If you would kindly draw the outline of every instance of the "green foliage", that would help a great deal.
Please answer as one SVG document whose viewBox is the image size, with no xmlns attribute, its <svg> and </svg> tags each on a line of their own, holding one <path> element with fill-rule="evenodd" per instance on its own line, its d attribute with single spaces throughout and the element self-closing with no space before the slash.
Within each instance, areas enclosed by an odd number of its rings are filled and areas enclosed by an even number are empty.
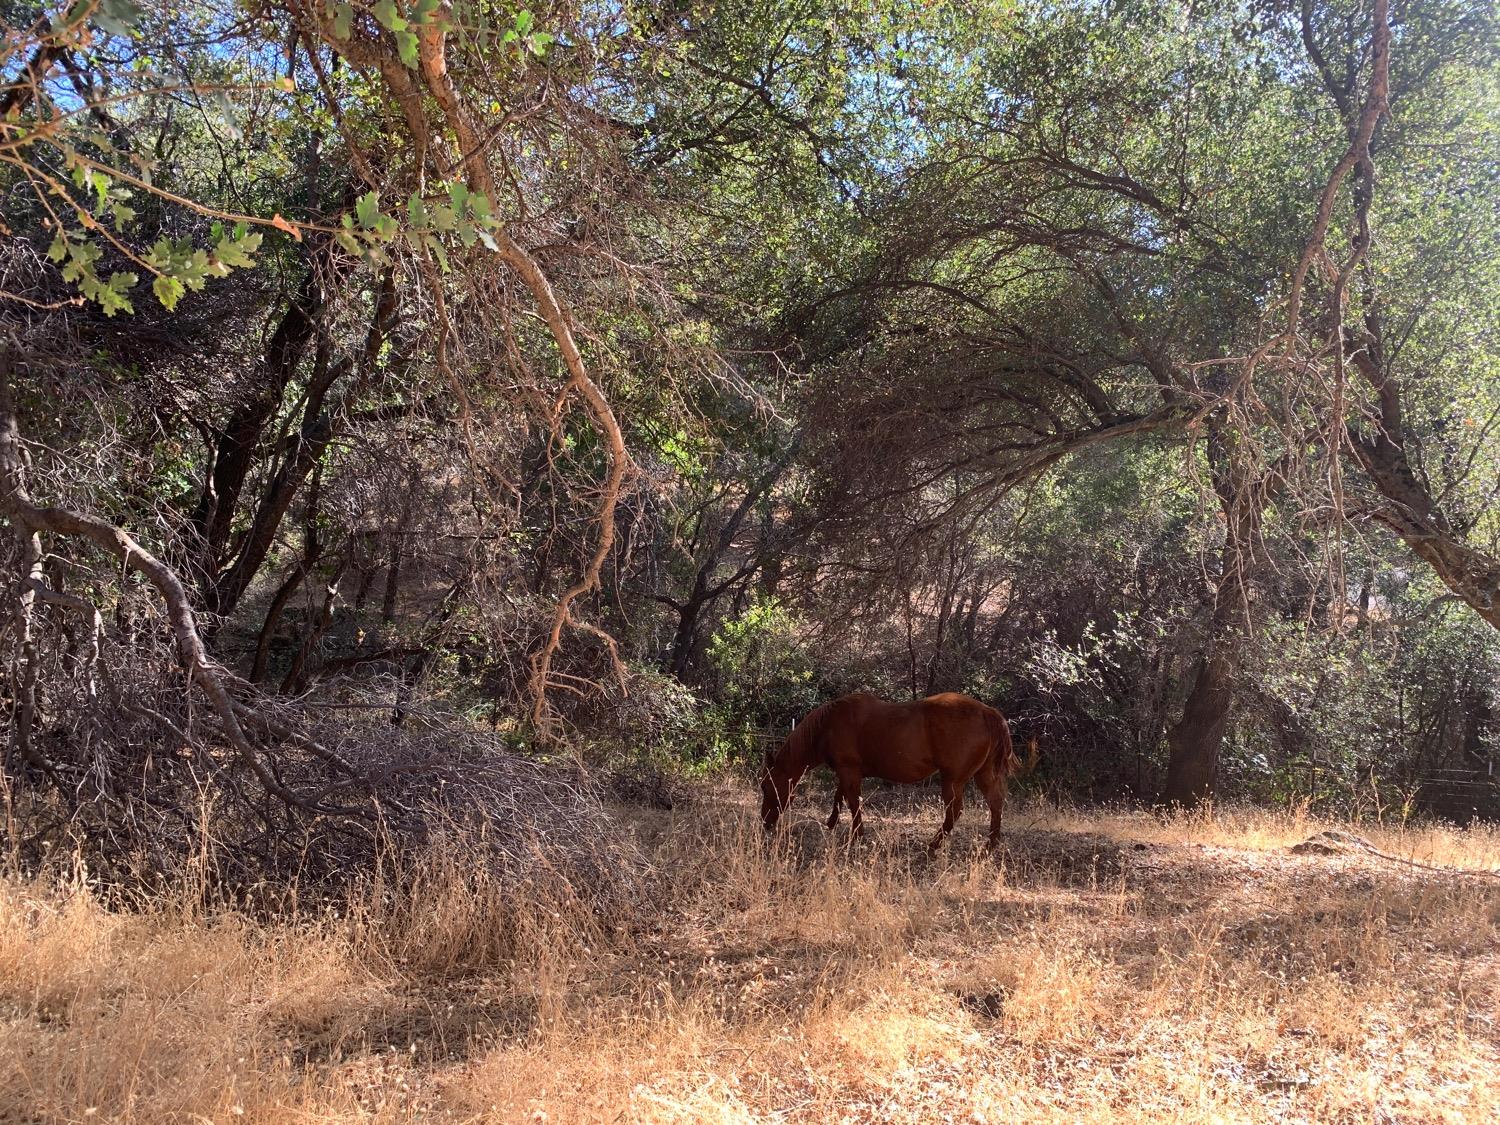
<svg viewBox="0 0 1500 1125">
<path fill-rule="evenodd" d="M 357 199 L 353 212 L 342 214 L 336 237 L 340 245 L 353 255 L 375 264 L 389 263 L 391 250 L 406 245 L 433 256 L 445 272 L 449 267 L 448 251 L 461 247 L 467 250 L 478 245 L 495 252 L 500 248 L 496 236 L 503 224 L 486 195 L 471 191 L 461 181 L 453 181 L 442 186 L 442 194 L 413 192 L 404 204 L 405 223 L 381 209 L 379 194 L 370 190 Z"/>
<path fill-rule="evenodd" d="M 744 753 L 753 754 L 760 732 L 783 733 L 820 701 L 812 653 L 801 637 L 798 618 L 776 599 L 756 601 L 741 614 L 725 621 L 711 639 L 708 655 L 717 677 L 717 697 L 724 714 L 724 724 L 729 732 L 736 732 Z"/>
<path fill-rule="evenodd" d="M 74 5 L 52 25 L 34 24 L 35 43 L 23 36 L 6 46 L 4 58 L 47 57 L 43 49 L 89 63 L 95 51 L 112 49 L 109 37 L 138 43 L 132 65 L 118 76 L 128 86 L 88 114 L 88 102 L 48 121 L 13 112 L 6 139 L 9 163 L 41 198 L 52 243 L 49 255 L 85 299 L 98 304 L 107 315 L 135 311 L 131 292 L 145 272 L 157 300 L 171 312 L 186 293 L 201 290 L 208 279 L 253 266 L 262 235 L 245 229 L 251 221 L 275 227 L 300 240 L 313 227 L 308 221 L 237 213 L 222 202 L 173 191 L 158 180 L 157 159 L 145 152 L 153 104 L 186 94 L 197 99 L 209 137 L 216 145 L 226 140 L 252 152 L 287 153 L 285 143 L 312 119 L 329 117 L 329 107 L 298 97 L 269 118 L 249 115 L 237 96 L 260 92 L 297 93 L 291 75 L 263 74 L 254 43 L 246 60 L 226 52 L 206 54 L 192 65 L 214 79 L 170 79 L 158 72 L 175 50 L 169 44 L 146 45 L 147 37 L 163 33 L 158 14 L 131 0 L 108 0 L 99 4 Z M 377 193 L 365 193 L 332 233 L 347 251 L 377 265 L 388 262 L 390 249 L 400 240 L 435 258 L 446 272 L 453 247 L 496 249 L 500 222 L 491 199 L 468 195 L 462 184 L 443 184 L 440 195 L 415 191 L 403 202 L 403 220 L 381 211 Z M 324 2 L 322 15 L 336 40 L 350 41 L 363 18 L 389 36 L 403 64 L 415 68 L 419 61 L 419 30 L 428 26 L 453 31 L 447 9 L 437 0 L 379 0 L 371 5 Z M 461 17 L 477 21 L 468 29 L 516 58 L 542 59 L 555 39 L 526 7 L 517 9 L 497 31 L 487 13 L 461 5 Z M 144 199 L 154 206 L 167 199 L 215 218 L 215 230 L 206 245 L 181 234 L 158 239 L 147 249 L 133 245 L 132 232 Z M 113 257 L 128 257 L 136 270 L 107 270 L 104 265 Z M 341 111 L 356 116 L 375 106 L 354 103 Z M 209 8 L 200 18 L 210 25 L 219 15 Z M 223 237 L 221 220 L 234 227 L 234 237 Z M 243 128 L 252 120 L 256 135 L 248 138 Z"/>
<path fill-rule="evenodd" d="M 28 301 L 54 311 L 75 294 L 111 317 L 136 311 L 163 335 L 225 333 L 161 360 L 90 353 L 77 367 L 109 405 L 98 424 L 150 454 L 76 488 L 86 502 L 172 537 L 198 517 L 196 493 L 224 461 L 202 451 L 238 409 L 270 420 L 252 444 L 244 498 L 338 426 L 368 425 L 316 449 L 327 506 L 307 524 L 351 560 L 393 531 L 383 457 L 406 460 L 462 514 L 421 534 L 474 544 L 474 606 L 445 620 L 428 672 L 448 686 L 535 644 L 465 631 L 503 602 L 532 623 L 588 557 L 607 450 L 595 425 L 558 412 L 561 365 L 533 304 L 494 259 L 505 237 L 536 250 L 624 427 L 638 471 L 601 589 L 578 600 L 575 620 L 616 620 L 637 691 L 579 729 L 704 766 L 740 759 L 834 691 L 968 688 L 1051 730 L 1075 777 L 1116 793 L 1133 768 L 1146 792 L 1210 634 L 1226 534 L 1204 432 L 1216 426 L 1274 470 L 1224 774 L 1231 784 L 1278 801 L 1400 791 L 1423 764 L 1489 749 L 1490 728 L 1459 729 L 1493 701 L 1494 645 L 1374 525 L 1383 503 L 1359 476 L 1330 406 L 1335 386 L 1356 428 L 1378 413 L 1358 376 L 1313 353 L 1251 370 L 1232 408 L 1207 409 L 1245 374 L 1238 362 L 1269 337 L 1347 128 L 1290 9 L 1217 2 L 931 4 L 755 0 L 709 5 L 501 5 L 412 0 L 197 6 L 107 0 L 54 7 L 53 32 L 20 29 L 0 47 L 8 84 L 43 44 L 58 48 L 83 78 L 57 64 L 2 124 L 6 229 L 56 267 Z M 1496 159 L 1500 147 L 1494 16 L 1473 3 L 1402 5 L 1389 117 L 1379 129 L 1370 254 L 1349 280 L 1348 304 L 1399 325 L 1382 354 L 1409 432 L 1402 454 L 1460 539 L 1493 556 L 1500 545 L 1500 326 Z M 309 275 L 334 290 L 279 386 L 268 388 L 257 358 L 202 388 L 180 374 L 266 351 L 268 331 Z M 449 119 L 420 72 L 423 33 L 437 32 L 500 191 L 493 199 L 469 190 Z M 1365 75 L 1369 5 L 1309 4 L 1312 39 Z M 1172 405 L 1205 407 L 1191 425 L 1049 461 L 1048 442 L 1141 419 Z M 1349 629 L 1327 577 L 1356 560 L 1377 590 L 1370 619 Z M 41 406 L 53 429 L 38 439 L 107 458 L 113 437 Z M 399 328 L 381 338 L 367 323 L 375 275 L 396 279 Z M 1334 201 L 1327 242 L 1335 265 L 1355 232 L 1348 191 Z M 704 604 L 676 661 L 673 613 L 694 589 L 716 591 Z M 278 566 L 296 560 L 290 522 L 275 537 Z M 343 361 L 350 374 L 322 399 L 311 390 Z M 1333 519 L 1335 483 L 1361 537 Z M 1333 276 L 1318 267 L 1309 285 L 1310 310 Z M 749 497 L 740 527 L 719 540 L 741 497 Z M 311 505 L 304 490 L 282 510 L 294 521 Z M 238 544 L 251 517 L 235 511 L 228 538 Z M 396 92 L 417 90 L 419 126 Z M 693 690 L 647 667 L 678 666 Z M 754 491 L 785 454 L 787 471 Z"/>
<path fill-rule="evenodd" d="M 162 305 L 171 311 L 185 291 L 201 291 L 209 279 L 227 277 L 233 269 L 251 268 L 256 264 L 253 255 L 260 247 L 262 234 L 248 230 L 243 222 L 227 233 L 221 223 L 215 223 L 210 236 L 212 251 L 195 248 L 190 239 L 159 239 L 144 256 L 145 264 L 157 275 L 152 287 Z"/>
<path fill-rule="evenodd" d="M 1482 718 L 1500 708 L 1500 640 L 1490 628 L 1459 612 L 1433 609 L 1439 593 L 1425 580 L 1392 590 L 1390 600 L 1378 599 L 1379 614 L 1361 628 L 1333 636 L 1302 621 L 1274 622 L 1246 653 L 1236 731 L 1224 764 L 1231 782 L 1260 799 L 1282 803 L 1301 802 L 1343 813 L 1376 813 L 1405 806 L 1425 775 L 1434 768 L 1479 768 L 1499 747 Z"/>
</svg>

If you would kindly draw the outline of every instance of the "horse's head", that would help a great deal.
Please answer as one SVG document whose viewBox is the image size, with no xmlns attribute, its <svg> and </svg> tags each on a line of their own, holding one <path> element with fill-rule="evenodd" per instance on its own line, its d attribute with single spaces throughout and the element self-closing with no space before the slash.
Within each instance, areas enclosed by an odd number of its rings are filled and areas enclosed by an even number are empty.
<svg viewBox="0 0 1500 1125">
<path fill-rule="evenodd" d="M 778 767 L 776 755 L 767 754 L 761 777 L 762 804 L 761 817 L 766 831 L 774 829 L 784 809 L 789 805 L 793 783 L 790 774 L 783 768 Z"/>
</svg>

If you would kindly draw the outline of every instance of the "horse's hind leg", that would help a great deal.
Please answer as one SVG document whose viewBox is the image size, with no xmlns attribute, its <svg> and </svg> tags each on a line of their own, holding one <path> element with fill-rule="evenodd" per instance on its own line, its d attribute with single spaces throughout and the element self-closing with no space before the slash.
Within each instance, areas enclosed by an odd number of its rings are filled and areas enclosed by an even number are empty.
<svg viewBox="0 0 1500 1125">
<path fill-rule="evenodd" d="M 1000 844 L 1003 806 L 1007 795 L 1007 777 L 995 769 L 993 760 L 987 760 L 975 776 L 976 783 L 986 798 L 991 814 L 989 837 L 989 848 L 994 849 Z"/>
<path fill-rule="evenodd" d="M 836 787 L 834 793 L 832 809 L 831 813 L 826 823 L 826 828 L 833 829 L 837 825 L 842 801 L 842 792 Z"/>
<path fill-rule="evenodd" d="M 929 850 L 935 852 L 952 830 L 962 811 L 964 791 L 967 781 L 944 776 L 942 782 L 942 793 L 945 811 L 942 827 L 929 844 Z"/>
<path fill-rule="evenodd" d="M 860 800 L 860 793 L 863 777 L 857 772 L 844 771 L 837 774 L 838 792 L 835 798 L 835 810 L 834 817 L 830 819 L 830 827 L 835 821 L 838 807 L 837 803 L 840 797 L 849 808 L 851 819 L 851 839 L 862 836 L 862 814 Z"/>
</svg>

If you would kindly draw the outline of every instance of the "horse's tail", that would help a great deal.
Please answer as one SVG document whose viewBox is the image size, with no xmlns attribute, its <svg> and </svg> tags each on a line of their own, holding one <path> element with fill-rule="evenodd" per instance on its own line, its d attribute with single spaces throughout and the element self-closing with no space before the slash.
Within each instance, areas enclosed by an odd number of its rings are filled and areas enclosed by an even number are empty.
<svg viewBox="0 0 1500 1125">
<path fill-rule="evenodd" d="M 1039 744 L 1037 738 L 1033 737 L 1028 740 L 1028 752 L 1024 763 L 1020 764 L 1017 772 L 1017 776 L 1028 774 L 1036 768 L 1040 758 Z"/>
<path fill-rule="evenodd" d="M 1035 738 L 1030 739 L 1027 759 L 1023 762 L 1015 752 L 1009 725 L 1004 717 L 998 710 L 987 708 L 986 719 L 992 739 L 992 757 L 997 771 L 1004 776 L 1015 777 L 1028 773 L 1035 768 L 1039 758 L 1038 742 Z"/>
<path fill-rule="evenodd" d="M 985 712 L 985 719 L 991 741 L 991 759 L 997 772 L 1002 778 L 1018 773 L 1019 764 L 1015 754 L 1010 730 L 1004 716 L 996 709 L 986 707 Z"/>
</svg>

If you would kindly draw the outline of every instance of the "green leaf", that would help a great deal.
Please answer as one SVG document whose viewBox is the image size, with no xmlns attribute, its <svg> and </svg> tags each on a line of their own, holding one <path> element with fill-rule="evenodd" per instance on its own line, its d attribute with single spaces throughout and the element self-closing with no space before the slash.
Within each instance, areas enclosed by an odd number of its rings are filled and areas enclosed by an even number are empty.
<svg viewBox="0 0 1500 1125">
<path fill-rule="evenodd" d="M 206 252 L 202 250 L 193 250 L 188 242 L 184 239 L 179 246 L 178 255 L 170 271 L 171 275 L 181 281 L 190 289 L 198 291 L 204 287 L 208 276 L 225 276 L 229 271 L 221 267 L 215 270 Z"/>
<path fill-rule="evenodd" d="M 370 191 L 360 197 L 356 204 L 356 215 L 361 226 L 369 229 L 375 227 L 379 214 L 379 200 L 376 192 Z"/>
<path fill-rule="evenodd" d="M 101 28 L 109 34 L 129 39 L 143 15 L 141 7 L 132 0 L 102 0 L 93 17 Z M 85 11 L 87 6 L 80 5 Z"/>
<path fill-rule="evenodd" d="M 96 170 L 90 170 L 86 177 L 93 189 L 97 198 L 99 207 L 104 209 L 108 204 L 111 180 L 107 175 Z"/>
<path fill-rule="evenodd" d="M 406 30 L 396 30 L 394 34 L 398 55 L 403 63 L 410 68 L 415 68 L 418 64 L 418 37 L 413 33 Z"/>
<path fill-rule="evenodd" d="M 60 230 L 55 236 L 47 252 L 47 257 L 54 263 L 61 262 L 67 256 L 69 245 L 65 235 Z"/>
<path fill-rule="evenodd" d="M 394 32 L 406 30 L 407 22 L 399 15 L 394 0 L 376 0 L 371 9 L 371 13 L 382 26 Z"/>
<path fill-rule="evenodd" d="M 409 199 L 408 208 L 409 222 L 412 229 L 421 230 L 428 226 L 429 218 L 424 202 L 419 195 L 414 193 Z"/>
<path fill-rule="evenodd" d="M 253 258 L 242 251 L 238 245 L 228 240 L 221 240 L 215 247 L 212 259 L 213 263 L 226 273 L 235 268 L 246 268 L 254 264 Z"/>
<path fill-rule="evenodd" d="M 348 40 L 352 33 L 353 10 L 349 3 L 338 3 L 334 5 L 333 28 L 335 37 L 341 40 Z"/>
<path fill-rule="evenodd" d="M 159 271 L 165 271 L 170 268 L 173 258 L 173 248 L 169 240 L 161 237 L 144 255 L 146 263 L 150 268 Z"/>
<path fill-rule="evenodd" d="M 161 305 L 169 311 L 173 311 L 186 290 L 182 283 L 174 278 L 166 276 L 158 276 L 153 282 L 153 291 Z"/>
<path fill-rule="evenodd" d="M 87 242 L 79 243 L 68 242 L 68 260 L 62 271 L 63 278 L 70 282 L 78 283 L 95 277 L 94 264 L 102 254 L 99 248 Z"/>
<path fill-rule="evenodd" d="M 246 234 L 238 238 L 222 237 L 214 244 L 214 258 L 227 269 L 246 268 L 254 266 L 253 254 L 258 248 L 263 236 L 258 233 Z"/>
<path fill-rule="evenodd" d="M 454 182 L 449 185 L 449 192 L 455 215 L 462 215 L 469 196 L 468 187 L 461 182 Z"/>
<path fill-rule="evenodd" d="M 111 274 L 109 281 L 100 292 L 100 304 L 107 316 L 111 316 L 120 311 L 133 313 L 133 304 L 124 294 L 140 280 L 135 273 L 123 272 L 116 272 Z"/>
<path fill-rule="evenodd" d="M 514 24 L 515 30 L 518 36 L 524 36 L 528 34 L 534 25 L 534 14 L 528 9 L 522 9 L 516 14 Z"/>
</svg>

